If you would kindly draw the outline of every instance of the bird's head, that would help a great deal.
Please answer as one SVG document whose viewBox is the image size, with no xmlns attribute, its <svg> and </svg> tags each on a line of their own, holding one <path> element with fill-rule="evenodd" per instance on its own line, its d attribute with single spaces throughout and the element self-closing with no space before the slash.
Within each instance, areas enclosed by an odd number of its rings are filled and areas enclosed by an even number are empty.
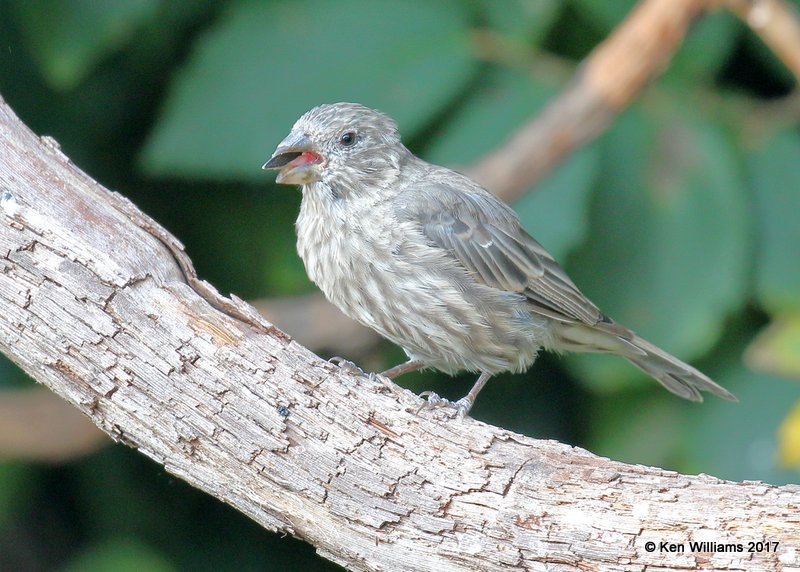
<svg viewBox="0 0 800 572">
<path fill-rule="evenodd" d="M 288 136 L 281 142 L 263 169 L 279 171 L 276 181 L 281 184 L 306 185 L 321 181 L 340 192 L 384 184 L 395 176 L 402 161 L 409 153 L 401 143 L 395 122 L 385 114 L 358 104 L 350 103 L 337 103 L 318 106 L 310 110 L 297 120 Z"/>
</svg>

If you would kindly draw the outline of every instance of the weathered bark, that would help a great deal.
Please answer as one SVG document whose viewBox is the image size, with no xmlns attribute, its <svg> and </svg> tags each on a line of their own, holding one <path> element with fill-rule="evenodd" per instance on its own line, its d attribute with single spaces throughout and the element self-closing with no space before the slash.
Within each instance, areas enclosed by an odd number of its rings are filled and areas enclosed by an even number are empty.
<svg viewBox="0 0 800 572">
<path fill-rule="evenodd" d="M 800 565 L 800 487 L 726 482 L 707 476 L 687 476 L 654 468 L 621 464 L 557 442 L 535 440 L 469 419 L 450 419 L 443 410 L 416 412 L 421 400 L 386 380 L 351 376 L 314 355 L 259 318 L 244 302 L 219 299 L 212 287 L 196 281 L 179 243 L 122 197 L 103 188 L 70 163 L 52 140 L 34 136 L 0 99 L 0 349 L 36 379 L 78 408 L 111 437 L 138 449 L 177 476 L 239 509 L 268 529 L 297 535 L 313 544 L 322 555 L 355 570 L 601 570 L 718 568 L 774 571 Z M 742 543 L 745 553 L 703 552 L 677 554 L 646 550 L 647 541 L 687 543 L 693 540 Z M 779 541 L 776 552 L 747 552 L 747 541 Z"/>
</svg>

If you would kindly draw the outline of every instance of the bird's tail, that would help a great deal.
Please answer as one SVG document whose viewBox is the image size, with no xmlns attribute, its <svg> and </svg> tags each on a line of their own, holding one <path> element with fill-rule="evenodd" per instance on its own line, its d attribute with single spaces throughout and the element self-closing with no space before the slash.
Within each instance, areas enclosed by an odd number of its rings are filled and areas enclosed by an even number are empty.
<svg viewBox="0 0 800 572">
<path fill-rule="evenodd" d="M 644 355 L 624 355 L 629 361 L 661 383 L 669 391 L 681 397 L 694 401 L 703 401 L 700 391 L 705 391 L 731 401 L 737 401 L 736 397 L 698 370 L 638 336 L 634 335 L 631 343 L 644 352 Z"/>
<path fill-rule="evenodd" d="M 575 324 L 562 324 L 557 333 L 558 337 L 556 348 L 571 351 L 614 353 L 623 356 L 640 369 L 655 379 L 671 392 L 683 398 L 694 401 L 703 401 L 701 391 L 708 392 L 731 401 L 737 401 L 736 397 L 698 370 L 666 352 L 630 331 L 615 324 L 608 324 L 608 329 Z"/>
</svg>

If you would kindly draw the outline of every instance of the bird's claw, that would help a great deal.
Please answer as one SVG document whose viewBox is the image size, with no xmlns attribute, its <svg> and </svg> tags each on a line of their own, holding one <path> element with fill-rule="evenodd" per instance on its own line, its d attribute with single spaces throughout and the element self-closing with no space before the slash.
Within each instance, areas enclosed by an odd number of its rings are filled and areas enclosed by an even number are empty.
<svg viewBox="0 0 800 572">
<path fill-rule="evenodd" d="M 375 374 L 367 374 L 359 367 L 353 362 L 344 358 L 337 356 L 329 358 L 329 362 L 334 364 L 338 366 L 347 373 L 363 377 L 368 377 L 372 378 Z"/>
<path fill-rule="evenodd" d="M 458 418 L 464 418 L 472 407 L 473 403 L 466 396 L 454 402 L 442 397 L 432 391 L 424 391 L 419 396 L 426 399 L 417 410 L 417 414 L 424 409 L 445 408 L 452 410 Z"/>
</svg>

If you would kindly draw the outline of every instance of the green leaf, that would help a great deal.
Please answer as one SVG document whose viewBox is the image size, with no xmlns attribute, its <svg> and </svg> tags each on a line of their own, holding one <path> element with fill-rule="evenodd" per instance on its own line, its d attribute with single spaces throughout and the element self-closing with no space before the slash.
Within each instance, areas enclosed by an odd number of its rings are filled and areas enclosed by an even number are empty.
<svg viewBox="0 0 800 572">
<path fill-rule="evenodd" d="M 0 530 L 7 527 L 17 512 L 25 505 L 35 487 L 35 481 L 32 468 L 28 465 L 2 461 L 0 465 Z"/>
<path fill-rule="evenodd" d="M 750 183 L 754 192 L 759 234 L 756 275 L 756 294 L 760 303 L 772 313 L 787 310 L 800 310 L 800 218 L 800 195 L 797 191 L 798 174 L 797 169 L 800 164 L 800 139 L 795 132 L 780 132 L 766 141 L 748 157 Z"/>
<path fill-rule="evenodd" d="M 729 53 L 735 44 L 736 36 L 740 28 L 737 19 L 727 11 L 719 11 L 705 15 L 690 28 L 685 39 L 680 45 L 668 66 L 664 79 L 668 81 L 675 80 L 675 86 L 686 87 L 686 82 L 692 82 L 703 78 L 709 85 L 715 80 L 714 76 L 726 61 Z"/>
<path fill-rule="evenodd" d="M 198 43 L 194 54 L 172 88 L 161 117 L 142 154 L 142 167 L 151 174 L 264 180 L 260 167 L 301 114 L 317 104 L 339 101 L 356 101 L 382 110 L 395 117 L 404 133 L 414 133 L 441 110 L 463 87 L 475 69 L 468 42 L 468 27 L 463 8 L 459 2 L 412 2 L 341 0 L 336 2 L 288 1 L 266 3 L 253 0 L 234 3 L 217 25 Z"/>
<path fill-rule="evenodd" d="M 558 16 L 563 3 L 557 0 L 484 0 L 483 5 L 490 27 L 516 39 L 531 41 L 537 44 L 542 40 Z"/>
<path fill-rule="evenodd" d="M 171 572 L 177 569 L 167 561 L 163 555 L 146 545 L 134 540 L 115 539 L 101 544 L 88 547 L 82 554 L 72 560 L 65 568 L 65 572 L 138 572 L 142 571 L 155 572 Z"/>
<path fill-rule="evenodd" d="M 45 79 L 54 89 L 65 91 L 77 87 L 100 61 L 129 42 L 142 24 L 156 15 L 160 3 L 156 0 L 107 0 L 100 2 L 92 0 L 17 0 L 14 5 L 16 17 L 33 56 L 38 64 Z"/>
<path fill-rule="evenodd" d="M 638 0 L 616 0 L 612 2 L 607 0 L 573 0 L 576 5 L 587 18 L 592 21 L 606 33 L 610 31 L 622 21 L 633 8 Z"/>
<path fill-rule="evenodd" d="M 425 155 L 426 160 L 439 164 L 464 164 L 474 161 L 503 142 L 513 130 L 538 113 L 541 108 L 556 91 L 548 84 L 519 70 L 501 67 L 494 67 L 481 76 L 480 82 L 463 104 L 448 116 L 448 121 L 428 145 Z"/>
<path fill-rule="evenodd" d="M 563 265 L 566 261 L 566 256 L 585 240 L 589 229 L 589 206 L 592 188 L 599 163 L 597 148 L 586 148 L 574 154 L 545 179 L 532 191 L 522 197 L 514 206 L 527 230 Z"/>
<path fill-rule="evenodd" d="M 482 78 L 482 83 L 461 108 L 450 117 L 450 121 L 435 138 L 429 147 L 425 157 L 434 163 L 451 165 L 468 163 L 501 144 L 509 134 L 538 113 L 538 109 L 546 103 L 554 92 L 552 88 L 534 78 L 515 70 L 498 69 Z M 514 206 L 527 230 L 557 258 L 563 260 L 568 252 L 584 239 L 588 220 L 588 199 L 597 166 L 597 152 L 593 149 L 584 149 L 573 156 L 536 187 L 522 197 Z"/>
<path fill-rule="evenodd" d="M 622 117 L 604 140 L 605 155 L 592 213 L 590 237 L 571 262 L 571 275 L 580 288 L 608 315 L 684 360 L 699 356 L 711 348 L 723 331 L 725 318 L 742 306 L 746 288 L 749 235 L 746 196 L 731 146 L 720 130 L 685 111 L 669 108 L 648 115 L 636 108 Z M 636 369 L 617 357 L 581 355 L 569 358 L 583 378 L 610 389 L 640 376 Z"/>
</svg>

